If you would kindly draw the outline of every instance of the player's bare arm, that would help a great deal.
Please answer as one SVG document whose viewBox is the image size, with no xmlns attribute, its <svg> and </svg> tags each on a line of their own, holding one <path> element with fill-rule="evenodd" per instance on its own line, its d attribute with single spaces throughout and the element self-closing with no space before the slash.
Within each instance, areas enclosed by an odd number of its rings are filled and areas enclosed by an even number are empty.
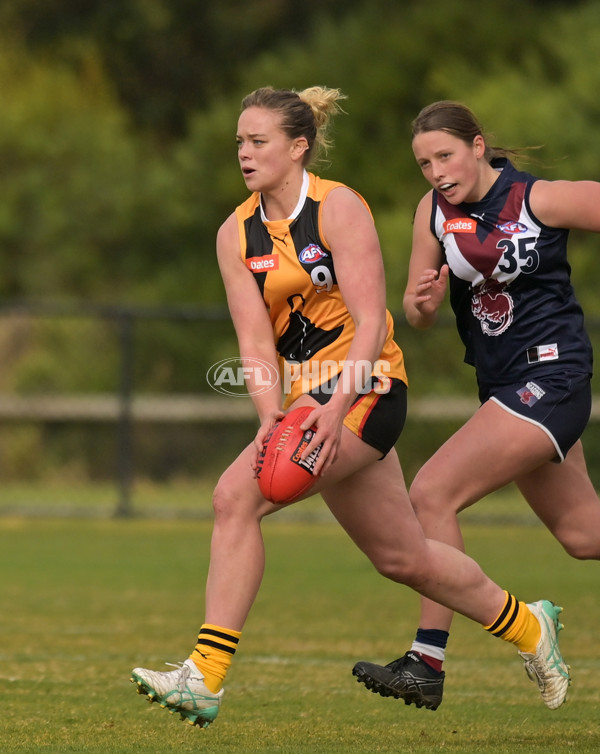
<svg viewBox="0 0 600 754">
<path fill-rule="evenodd" d="M 403 302 L 405 314 L 409 323 L 416 328 L 422 329 L 430 327 L 435 323 L 439 308 L 445 296 L 448 279 L 448 266 L 443 264 L 442 253 L 438 242 L 431 232 L 429 224 L 432 196 L 430 191 L 419 203 L 414 219 L 413 242 L 409 267 L 408 279 Z"/>
<path fill-rule="evenodd" d="M 593 181 L 569 181 L 565 180 L 549 181 L 539 180 L 532 185 L 530 196 L 530 205 L 535 215 L 545 224 L 551 227 L 579 229 L 594 232 L 600 232 L 600 183 Z"/>
<path fill-rule="evenodd" d="M 217 257 L 226 292 L 227 300 L 239 344 L 240 357 L 259 359 L 272 365 L 274 374 L 279 370 L 269 317 L 259 290 L 250 270 L 246 266 L 241 257 L 236 219 L 233 213 L 219 229 L 217 236 Z M 278 384 L 268 391 L 254 391 L 252 383 L 253 374 L 250 370 L 248 380 L 248 388 L 257 411 L 261 424 L 254 443 L 260 450 L 264 436 L 275 421 L 283 415 L 281 409 L 281 392 Z"/>
</svg>

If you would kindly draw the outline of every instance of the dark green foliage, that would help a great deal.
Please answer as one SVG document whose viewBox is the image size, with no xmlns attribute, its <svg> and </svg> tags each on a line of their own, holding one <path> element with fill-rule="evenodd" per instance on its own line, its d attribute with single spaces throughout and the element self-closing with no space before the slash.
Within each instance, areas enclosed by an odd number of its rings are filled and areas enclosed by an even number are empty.
<svg viewBox="0 0 600 754">
<path fill-rule="evenodd" d="M 354 185 L 370 202 L 380 228 L 388 272 L 390 308 L 399 309 L 410 243 L 410 217 L 426 186 L 414 163 L 409 142 L 410 122 L 421 107 L 436 98 L 459 98 L 472 106 L 498 141 L 508 146 L 547 145 L 538 155 L 548 177 L 600 177 L 600 149 L 593 137 L 598 116 L 598 67 L 588 64 L 594 56 L 593 30 L 600 28 L 600 14 L 595 3 L 539 5 L 506 0 L 489 5 L 483 14 L 475 2 L 322 2 L 250 2 L 240 15 L 237 3 L 141 2 L 74 4 L 65 0 L 45 3 L 17 0 L 0 8 L 0 25 L 6 36 L 0 48 L 0 162 L 3 172 L 0 195 L 0 297 L 86 298 L 101 301 L 204 304 L 224 301 L 213 255 L 216 229 L 246 193 L 236 160 L 235 127 L 241 96 L 263 83 L 298 88 L 318 83 L 339 87 L 348 95 L 345 114 L 337 119 L 330 165 L 319 170 Z M 593 242 L 585 238 L 575 242 L 585 253 L 576 255 L 575 271 L 584 270 L 582 288 L 588 283 Z M 174 111 L 184 127 L 164 128 Z"/>
<path fill-rule="evenodd" d="M 293 39 L 307 39 L 317 17 L 326 14 L 336 19 L 362 4 L 359 0 L 266 0 L 202 2 L 195 0 L 160 0 L 137 2 L 133 0 L 107 0 L 83 3 L 78 0 L 19 0 L 5 4 L 0 10 L 0 27 L 10 29 L 35 53 L 48 53 L 77 67 L 81 62 L 81 51 L 92 49 L 96 51 L 123 104 L 139 127 L 170 138 L 184 134 L 190 112 L 208 109 L 212 101 L 235 85 L 241 70 L 266 49 L 281 49 Z"/>
</svg>

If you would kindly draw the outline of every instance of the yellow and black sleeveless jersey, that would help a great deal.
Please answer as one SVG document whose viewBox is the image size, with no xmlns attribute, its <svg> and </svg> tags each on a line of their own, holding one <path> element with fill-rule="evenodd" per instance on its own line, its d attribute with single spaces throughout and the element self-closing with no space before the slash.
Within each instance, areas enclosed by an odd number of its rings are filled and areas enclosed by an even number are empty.
<svg viewBox="0 0 600 754">
<path fill-rule="evenodd" d="M 328 382 L 341 371 L 355 332 L 354 323 L 344 303 L 337 283 L 333 258 L 321 231 L 321 207 L 330 190 L 344 184 L 319 178 L 311 173 L 305 172 L 301 197 L 293 214 L 289 219 L 270 221 L 264 216 L 258 191 L 254 193 L 236 209 L 242 258 L 253 273 L 270 315 L 280 364 L 280 370 L 287 406 L 300 395 Z M 388 333 L 375 373 L 377 377 L 397 378 L 407 383 L 402 352 L 393 339 L 393 321 L 390 313 L 386 312 Z"/>
</svg>

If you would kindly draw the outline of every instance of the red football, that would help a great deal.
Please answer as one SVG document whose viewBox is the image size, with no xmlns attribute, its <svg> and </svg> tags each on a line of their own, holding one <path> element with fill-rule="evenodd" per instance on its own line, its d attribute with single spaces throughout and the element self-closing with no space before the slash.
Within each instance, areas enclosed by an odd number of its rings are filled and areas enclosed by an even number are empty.
<svg viewBox="0 0 600 754">
<path fill-rule="evenodd" d="M 257 459 L 257 476 L 259 488 L 266 499 L 279 504 L 290 502 L 303 494 L 315 483 L 316 479 L 312 472 L 320 451 L 320 445 L 303 461 L 301 456 L 316 431 L 315 427 L 305 430 L 300 429 L 300 425 L 313 410 L 310 406 L 302 406 L 291 411 L 280 421 L 276 423 L 266 437 Z"/>
</svg>

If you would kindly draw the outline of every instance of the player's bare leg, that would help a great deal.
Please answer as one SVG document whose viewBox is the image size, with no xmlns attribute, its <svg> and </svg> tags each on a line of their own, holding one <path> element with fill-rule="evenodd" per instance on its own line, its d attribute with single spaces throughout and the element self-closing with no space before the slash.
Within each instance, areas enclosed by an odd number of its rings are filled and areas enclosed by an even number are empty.
<svg viewBox="0 0 600 754">
<path fill-rule="evenodd" d="M 488 401 L 426 462 L 417 474 L 410 489 L 410 498 L 426 536 L 464 550 L 464 545 L 457 514 L 492 492 L 501 488 L 521 474 L 532 470 L 549 461 L 555 454 L 554 446 L 545 432 L 535 425 L 513 416 L 492 401 Z M 441 606 L 428 600 L 423 600 L 420 624 L 423 628 L 450 629 L 453 614 Z M 490 426 L 494 427 L 493 436 L 489 430 Z"/>
<path fill-rule="evenodd" d="M 531 508 L 563 547 L 568 554 L 577 559 L 600 559 L 600 500 L 588 474 L 581 441 L 578 441 L 569 451 L 562 464 L 547 463 L 517 478 L 516 484 Z"/>
<path fill-rule="evenodd" d="M 554 455 L 554 447 L 544 432 L 534 426 L 512 417 L 494 403 L 490 408 L 478 413 L 471 421 L 482 425 L 480 430 L 489 429 L 489 421 L 495 421 L 498 426 L 499 445 L 495 454 L 491 449 L 489 456 L 483 452 L 483 440 L 473 441 L 473 431 L 457 433 L 433 458 L 426 466 L 428 473 L 423 472 L 424 483 L 419 491 L 419 478 L 414 482 L 425 511 L 419 509 L 419 515 L 427 534 L 462 549 L 462 538 L 456 517 L 456 513 L 492 490 L 501 487 L 515 477 L 515 469 L 537 465 L 542 458 Z M 435 710 L 441 701 L 444 674 L 433 672 L 423 664 L 418 656 L 410 657 L 406 655 L 385 668 L 366 663 L 385 675 L 387 693 L 398 679 L 404 683 L 408 677 L 413 685 L 418 684 L 426 693 L 416 693 L 409 700 Z M 445 598 L 438 601 L 423 599 L 423 615 L 421 625 L 449 628 L 453 613 L 438 602 L 449 601 Z M 508 440 L 514 437 L 514 422 L 519 422 L 519 427 L 525 430 L 525 440 L 533 450 L 528 453 L 515 448 Z M 566 694 L 567 682 L 562 675 L 558 680 L 561 702 Z M 369 686 L 380 681 L 367 676 L 364 682 Z M 461 453 L 454 453 L 452 443 L 459 443 Z M 474 468 L 482 471 L 477 474 L 472 473 Z M 559 629 L 556 623 L 555 635 Z M 510 420 L 502 425 L 505 418 Z"/>
<path fill-rule="evenodd" d="M 322 490 L 322 495 L 331 511 L 356 544 L 367 556 L 379 572 L 387 577 L 443 602 L 483 625 L 496 616 L 504 601 L 504 592 L 485 575 L 475 561 L 453 547 L 426 538 L 410 504 L 396 452 L 392 450 L 385 458 L 354 473 L 333 485 Z M 344 446 L 340 459 L 353 452 L 353 445 L 365 445 L 352 434 L 350 439 Z"/>
<path fill-rule="evenodd" d="M 218 713 L 223 695 L 221 680 L 231 660 L 227 650 L 232 653 L 260 585 L 264 569 L 264 550 L 260 522 L 263 516 L 276 510 L 272 504 L 264 500 L 258 491 L 253 468 L 256 450 L 251 444 L 238 457 L 222 476 L 215 490 L 213 504 L 215 516 L 211 547 L 211 558 L 206 590 L 206 617 L 199 638 L 200 643 L 203 633 L 218 645 L 211 648 L 217 659 L 204 668 L 200 668 L 193 655 L 171 671 L 164 672 L 135 667 L 131 677 L 139 692 L 193 725 L 206 727 L 214 721 Z"/>
</svg>

